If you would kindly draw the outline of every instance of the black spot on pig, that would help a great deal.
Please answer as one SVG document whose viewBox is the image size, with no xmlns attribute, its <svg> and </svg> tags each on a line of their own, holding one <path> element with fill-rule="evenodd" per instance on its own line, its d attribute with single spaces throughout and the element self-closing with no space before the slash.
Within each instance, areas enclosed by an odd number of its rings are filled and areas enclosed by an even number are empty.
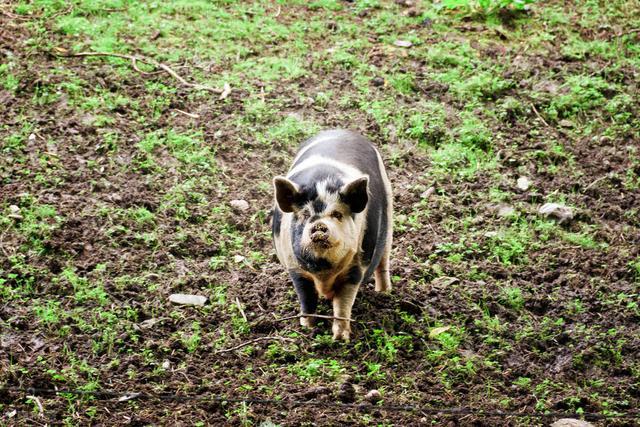
<svg viewBox="0 0 640 427">
<path fill-rule="evenodd" d="M 345 283 L 352 284 L 359 284 L 361 281 L 363 276 L 361 267 L 359 265 L 355 265 L 351 267 L 344 279 Z"/>
<path fill-rule="evenodd" d="M 318 294 L 312 281 L 304 277 L 296 270 L 293 269 L 288 271 L 293 283 L 296 293 L 298 296 L 302 313 L 309 314 L 315 313 L 318 302 Z"/>
<path fill-rule="evenodd" d="M 317 198 L 312 202 L 312 206 L 315 213 L 318 214 L 322 213 L 326 208 L 326 202 L 318 198 Z"/>
<path fill-rule="evenodd" d="M 275 207 L 273 211 L 272 224 L 272 231 L 274 236 L 279 236 L 281 228 L 282 214 L 282 213 L 278 207 Z"/>
</svg>

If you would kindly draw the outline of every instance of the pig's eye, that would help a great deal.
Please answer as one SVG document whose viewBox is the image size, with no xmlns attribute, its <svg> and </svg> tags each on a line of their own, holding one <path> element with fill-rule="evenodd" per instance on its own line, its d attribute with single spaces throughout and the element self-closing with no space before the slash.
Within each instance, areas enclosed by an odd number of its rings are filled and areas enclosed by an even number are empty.
<svg viewBox="0 0 640 427">
<path fill-rule="evenodd" d="M 310 214 L 308 210 L 304 209 L 298 213 L 298 217 L 303 220 L 309 218 L 310 216 Z"/>
<path fill-rule="evenodd" d="M 343 216 L 339 211 L 333 211 L 330 216 L 338 220 L 341 220 Z"/>
</svg>

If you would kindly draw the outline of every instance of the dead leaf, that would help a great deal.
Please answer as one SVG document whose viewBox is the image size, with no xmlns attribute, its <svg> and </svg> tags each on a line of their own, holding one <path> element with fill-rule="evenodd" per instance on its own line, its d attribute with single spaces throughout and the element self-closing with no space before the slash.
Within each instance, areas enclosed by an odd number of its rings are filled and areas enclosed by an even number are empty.
<svg viewBox="0 0 640 427">
<path fill-rule="evenodd" d="M 231 92 L 231 86 L 228 84 L 230 83 L 225 82 L 223 88 L 223 90 L 219 98 L 219 100 L 223 100 L 227 98 Z"/>
<path fill-rule="evenodd" d="M 433 338 L 432 339 L 443 333 L 447 331 L 452 327 L 448 326 L 444 326 L 442 327 L 437 327 L 432 329 L 429 334 L 429 338 Z"/>
<path fill-rule="evenodd" d="M 399 47 L 408 48 L 413 46 L 413 44 L 411 41 L 405 40 L 396 40 L 394 43 L 394 45 Z"/>
</svg>

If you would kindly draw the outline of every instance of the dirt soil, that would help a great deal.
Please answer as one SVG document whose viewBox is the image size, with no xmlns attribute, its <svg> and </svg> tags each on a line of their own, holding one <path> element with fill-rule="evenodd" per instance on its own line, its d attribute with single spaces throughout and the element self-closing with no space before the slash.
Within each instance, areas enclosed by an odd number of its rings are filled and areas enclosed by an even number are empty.
<svg viewBox="0 0 640 427">
<path fill-rule="evenodd" d="M 226 99 L 181 85 L 166 74 L 142 75 L 125 62 L 55 57 L 51 49 L 69 43 L 38 16 L 23 16 L 4 4 L 0 10 L 0 53 L 19 80 L 18 87 L 0 89 L 0 211 L 4 213 L 0 237 L 0 425 L 546 425 L 558 416 L 538 417 L 546 412 L 589 413 L 613 418 L 591 420 L 596 425 L 635 425 L 640 416 L 616 418 L 640 407 L 640 214 L 638 120 L 614 128 L 602 105 L 565 118 L 552 116 L 547 109 L 567 75 L 597 76 L 628 94 L 631 117 L 638 117 L 638 68 L 587 54 L 578 59 L 562 56 L 563 37 L 547 40 L 545 49 L 528 49 L 511 32 L 540 17 L 539 7 L 496 28 L 475 15 L 462 19 L 444 13 L 451 30 L 429 29 L 438 19 L 409 27 L 426 45 L 441 38 L 473 48 L 481 60 L 496 64 L 505 56 L 510 66 L 501 77 L 514 83 L 489 95 L 474 110 L 492 136 L 489 154 L 494 166 L 462 178 L 454 171 L 435 174 L 433 152 L 443 145 L 419 143 L 354 102 L 340 102 L 341 94 L 356 93 L 353 73 L 346 67 L 325 68 L 312 55 L 330 46 L 321 39 L 309 39 L 308 74 L 285 83 L 270 82 L 262 92 L 254 80 L 234 89 Z M 354 308 L 353 340 L 347 344 L 330 342 L 330 323 L 322 319 L 313 331 L 301 328 L 296 319 L 278 320 L 299 313 L 289 279 L 275 257 L 270 236 L 271 178 L 286 171 L 298 141 L 262 140 L 268 129 L 292 117 L 317 124 L 319 128 L 345 127 L 364 133 L 380 147 L 393 185 L 396 222 L 392 260 L 393 292 L 376 294 L 371 283 L 362 286 Z M 342 2 L 330 25 L 347 21 L 360 25 L 375 46 L 363 60 L 380 70 L 393 69 L 416 77 L 410 93 L 393 95 L 395 112 L 417 109 L 426 98 L 447 107 L 446 127 L 460 126 L 459 112 L 469 108 L 448 84 L 431 80 L 425 62 L 403 54 L 403 47 L 379 47 L 376 40 L 386 40 L 366 23 L 378 10 L 353 10 L 350 2 Z M 186 166 L 175 146 L 156 145 L 150 155 L 139 147 L 145 135 L 170 129 L 197 133 L 214 165 L 196 159 Z M 80 96 L 125 95 L 131 101 L 97 113 L 84 108 L 64 91 L 70 76 L 81 81 Z M 604 25 L 591 33 L 572 21 L 565 25 L 585 40 L 607 42 L 630 28 Z M 573 207 L 573 218 L 562 223 L 542 218 L 538 207 L 551 200 Z M 282 6 L 274 21 L 285 25 L 321 12 L 308 5 Z M 247 99 L 263 100 L 276 110 L 271 121 L 250 123 Z M 168 301 L 172 292 L 207 296 L 204 307 L 178 306 Z M 391 79 L 382 74 L 368 83 L 370 100 L 389 95 Z M 500 117 L 487 113 L 506 99 L 516 99 L 521 106 Z M 54 394 L 26 388 L 111 391 L 117 394 Z M 402 2 L 381 2 L 400 17 L 411 13 Z M 365 395 L 374 388 L 382 393 L 380 407 L 369 407 Z M 163 105 L 149 88 L 150 81 L 176 89 L 162 93 Z M 525 175 L 533 184 L 526 190 L 517 189 L 516 180 Z M 491 416 L 480 411 L 526 413 L 531 416 Z M 637 31 L 624 39 L 638 54 Z M 234 198 L 249 202 L 246 211 L 229 205 Z M 320 92 L 331 93 L 327 103 L 310 102 Z M 12 135 L 24 133 L 20 148 L 13 148 Z M 229 351 L 232 347 L 264 337 L 275 337 Z M 191 81 L 190 67 L 172 66 Z M 515 217 L 498 213 L 505 206 L 515 208 Z M 218 73 L 230 63 L 218 62 L 210 72 Z M 330 305 L 324 302 L 318 313 L 331 315 Z M 591 134 L 577 129 L 592 126 Z"/>
</svg>

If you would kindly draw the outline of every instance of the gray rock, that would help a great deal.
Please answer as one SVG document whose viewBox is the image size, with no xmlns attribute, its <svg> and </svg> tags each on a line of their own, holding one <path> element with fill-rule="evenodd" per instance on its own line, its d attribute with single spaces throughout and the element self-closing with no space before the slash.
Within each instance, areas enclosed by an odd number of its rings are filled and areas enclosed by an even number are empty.
<svg viewBox="0 0 640 427">
<path fill-rule="evenodd" d="M 143 321 L 137 326 L 142 329 L 146 329 L 151 328 L 156 324 L 165 319 L 163 318 L 151 318 Z"/>
<path fill-rule="evenodd" d="M 172 303 L 184 305 L 194 305 L 203 306 L 207 300 L 207 297 L 197 295 L 179 294 L 173 294 L 169 296 L 169 299 Z"/>
<path fill-rule="evenodd" d="M 230 201 L 230 205 L 234 211 L 244 212 L 248 210 L 249 210 L 249 203 L 245 200 L 237 199 L 239 200 L 234 200 Z"/>
<path fill-rule="evenodd" d="M 575 419 L 568 418 L 564 418 L 556 421 L 549 426 L 552 427 L 593 427 L 593 424 L 590 423 L 586 421 Z"/>
<path fill-rule="evenodd" d="M 382 399 L 381 393 L 377 390 L 375 389 L 371 389 L 365 396 L 365 400 L 366 400 L 372 403 L 376 403 Z"/>
<path fill-rule="evenodd" d="M 517 179 L 517 183 L 516 184 L 518 189 L 522 191 L 527 191 L 530 187 L 531 184 L 529 179 L 524 176 L 522 176 Z"/>
<path fill-rule="evenodd" d="M 514 215 L 515 211 L 515 210 L 512 206 L 506 205 L 500 205 L 498 208 L 497 215 L 500 217 L 508 217 Z"/>
<path fill-rule="evenodd" d="M 551 217 L 557 219 L 559 223 L 563 223 L 571 220 L 574 216 L 572 208 L 556 203 L 546 203 L 539 208 L 538 212 L 546 217 Z"/>
<path fill-rule="evenodd" d="M 427 199 L 435 192 L 435 188 L 433 186 L 428 188 L 420 194 L 420 197 L 423 199 Z"/>
</svg>

